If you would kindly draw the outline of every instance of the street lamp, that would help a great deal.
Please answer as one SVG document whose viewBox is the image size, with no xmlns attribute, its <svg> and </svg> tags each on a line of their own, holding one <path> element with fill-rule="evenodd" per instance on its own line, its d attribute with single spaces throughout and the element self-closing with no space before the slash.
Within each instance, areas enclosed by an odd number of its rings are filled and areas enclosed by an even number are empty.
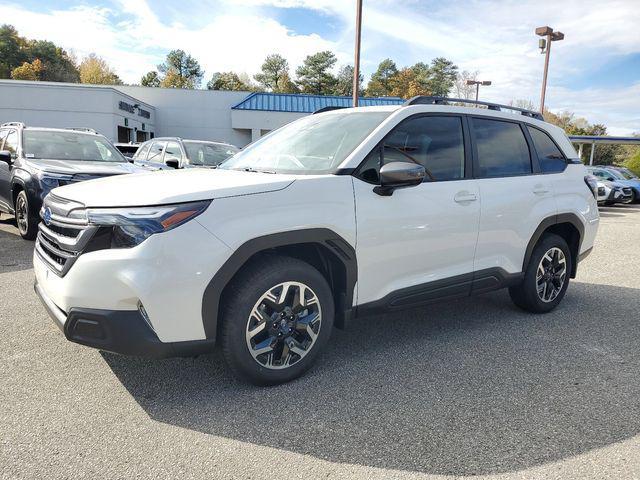
<svg viewBox="0 0 640 480">
<path fill-rule="evenodd" d="M 540 112 L 544 114 L 544 107 L 547 78 L 548 69 L 551 45 L 552 41 L 559 41 L 564 39 L 564 34 L 561 32 L 554 32 L 552 28 L 548 26 L 539 27 L 534 30 L 536 34 L 541 37 L 546 37 L 539 40 L 539 47 L 541 51 L 541 54 L 545 54 L 545 60 L 540 106 Z"/>
<path fill-rule="evenodd" d="M 361 31 L 362 7 L 362 0 L 356 0 L 356 27 L 355 48 L 355 52 L 353 78 L 353 107 L 358 107 L 358 93 L 360 69 L 360 53 Z"/>
<path fill-rule="evenodd" d="M 469 85 L 476 85 L 476 96 L 475 100 L 478 101 L 479 93 L 479 85 L 488 86 L 493 82 L 489 81 L 468 80 L 466 80 L 466 84 Z"/>
</svg>

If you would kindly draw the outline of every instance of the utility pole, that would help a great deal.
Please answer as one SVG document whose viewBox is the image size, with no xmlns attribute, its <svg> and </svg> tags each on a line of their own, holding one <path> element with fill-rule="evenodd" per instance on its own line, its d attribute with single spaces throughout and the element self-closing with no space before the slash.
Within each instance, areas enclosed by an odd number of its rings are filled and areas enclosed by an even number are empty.
<svg viewBox="0 0 640 480">
<path fill-rule="evenodd" d="M 539 36 L 544 37 L 539 40 L 539 46 L 541 53 L 545 54 L 545 59 L 540 105 L 540 112 L 544 115 L 544 109 L 547 79 L 551 45 L 553 41 L 559 41 L 564 39 L 564 34 L 561 32 L 554 32 L 552 28 L 548 26 L 540 27 L 535 29 L 535 33 Z"/>
<path fill-rule="evenodd" d="M 470 80 L 466 80 L 466 84 L 469 85 L 475 85 L 476 87 L 476 97 L 475 99 L 477 103 L 479 96 L 479 85 L 488 86 L 493 82 L 489 81 Z"/>
<path fill-rule="evenodd" d="M 356 0 L 356 26 L 355 49 L 354 69 L 353 86 L 353 107 L 357 107 L 358 105 L 360 65 L 360 54 L 361 32 L 362 8 L 362 0 Z"/>
</svg>

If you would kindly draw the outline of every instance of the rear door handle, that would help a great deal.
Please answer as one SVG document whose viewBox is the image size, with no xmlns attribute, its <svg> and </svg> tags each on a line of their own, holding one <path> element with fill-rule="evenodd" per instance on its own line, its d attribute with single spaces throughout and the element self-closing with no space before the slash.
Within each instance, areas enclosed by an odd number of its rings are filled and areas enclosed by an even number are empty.
<svg viewBox="0 0 640 480">
<path fill-rule="evenodd" d="M 534 186 L 533 193 L 537 195 L 543 195 L 549 193 L 549 189 L 543 185 L 539 184 Z"/>
<path fill-rule="evenodd" d="M 467 191 L 462 191 L 457 193 L 454 197 L 454 201 L 458 203 L 467 203 L 472 202 L 477 200 L 477 195 L 469 192 Z"/>
</svg>

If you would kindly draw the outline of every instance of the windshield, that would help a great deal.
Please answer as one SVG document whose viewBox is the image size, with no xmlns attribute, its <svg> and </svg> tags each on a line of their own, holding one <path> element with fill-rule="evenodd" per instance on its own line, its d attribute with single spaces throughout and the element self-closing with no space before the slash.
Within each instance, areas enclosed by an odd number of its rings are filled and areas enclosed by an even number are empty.
<svg viewBox="0 0 640 480">
<path fill-rule="evenodd" d="M 23 145 L 25 158 L 34 159 L 46 159 L 76 161 L 89 161 L 122 162 L 126 161 L 122 155 L 101 136 L 70 131 L 25 130 L 23 132 Z"/>
<path fill-rule="evenodd" d="M 269 134 L 223 163 L 219 168 L 228 169 L 268 171 L 282 173 L 307 174 L 321 174 L 334 172 L 340 164 L 391 112 L 351 112 L 335 112 L 319 115 L 311 115 L 287 125 Z"/>
<path fill-rule="evenodd" d="M 635 179 L 639 178 L 635 175 L 629 170 L 625 168 L 623 169 L 618 170 L 622 176 L 623 175 L 626 179 L 632 180 L 630 179 Z"/>
<path fill-rule="evenodd" d="M 183 141 L 184 145 L 189 162 L 192 165 L 209 166 L 216 166 L 239 151 L 235 146 L 203 142 Z"/>
</svg>

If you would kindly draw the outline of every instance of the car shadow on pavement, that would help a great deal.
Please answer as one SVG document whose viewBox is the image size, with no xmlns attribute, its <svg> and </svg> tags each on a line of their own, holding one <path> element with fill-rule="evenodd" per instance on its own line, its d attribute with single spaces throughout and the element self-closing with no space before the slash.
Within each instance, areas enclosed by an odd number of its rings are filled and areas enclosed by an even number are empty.
<svg viewBox="0 0 640 480">
<path fill-rule="evenodd" d="M 515 471 L 569 457 L 631 437 L 640 432 L 640 331 L 637 315 L 640 305 L 640 290 L 574 282 L 560 307 L 548 315 L 531 315 L 515 309 L 505 291 L 399 313 L 353 320 L 346 331 L 335 330 L 330 345 L 313 370 L 299 380 L 278 387 L 258 388 L 238 382 L 229 375 L 218 353 L 197 358 L 154 361 L 102 354 L 114 373 L 152 419 L 200 432 L 314 456 L 329 461 L 411 471 L 455 475 L 486 474 Z"/>
<path fill-rule="evenodd" d="M 0 273 L 4 273 L 29 269 L 33 267 L 33 263 L 32 259 L 34 246 L 34 242 L 22 239 L 12 218 L 10 218 L 3 214 L 0 220 Z"/>
</svg>

